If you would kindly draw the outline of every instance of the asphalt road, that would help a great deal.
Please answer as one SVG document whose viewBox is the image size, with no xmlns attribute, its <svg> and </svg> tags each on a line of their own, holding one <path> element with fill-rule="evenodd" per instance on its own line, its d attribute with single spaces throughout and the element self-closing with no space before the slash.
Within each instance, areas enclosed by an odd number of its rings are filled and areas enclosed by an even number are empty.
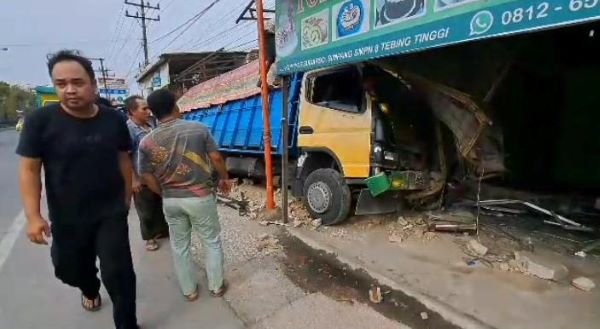
<svg viewBox="0 0 600 329">
<path fill-rule="evenodd" d="M 18 141 L 19 135 L 14 129 L 10 129 L 4 130 L 0 129 L 0 240 L 4 237 L 13 220 L 21 212 L 21 205 L 18 190 L 17 172 L 18 162 L 18 157 L 15 153 L 15 149 Z"/>
<path fill-rule="evenodd" d="M 75 289 L 64 285 L 54 278 L 48 246 L 35 246 L 28 241 L 23 232 L 25 220 L 22 215 L 16 174 L 18 159 L 14 152 L 19 135 L 14 131 L 2 131 L 0 135 L 0 233 L 0 315 L 0 329 L 35 329 L 39 328 L 54 329 L 102 329 L 113 328 L 112 319 L 112 306 L 105 290 L 101 291 L 105 306 L 98 313 L 87 313 L 80 307 L 79 292 Z M 155 252 L 146 252 L 140 236 L 138 220 L 134 210 L 130 215 L 130 236 L 132 251 L 137 278 L 138 302 L 138 318 L 142 329 L 190 329 L 195 328 L 234 329 L 243 328 L 243 324 L 232 311 L 224 299 L 209 297 L 208 291 L 202 289 L 200 299 L 193 303 L 186 302 L 181 295 L 173 272 L 168 240 L 163 240 L 161 249 Z M 206 280 L 200 276 L 199 280 L 201 287 L 206 287 Z"/>
</svg>

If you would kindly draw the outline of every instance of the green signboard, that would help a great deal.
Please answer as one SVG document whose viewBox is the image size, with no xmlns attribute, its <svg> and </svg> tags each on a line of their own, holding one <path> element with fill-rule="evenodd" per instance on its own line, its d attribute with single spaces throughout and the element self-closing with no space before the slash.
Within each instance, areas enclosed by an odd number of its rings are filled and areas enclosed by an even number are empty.
<svg viewBox="0 0 600 329">
<path fill-rule="evenodd" d="M 276 0 L 276 37 L 279 74 L 285 74 L 345 63 L 356 62 L 484 38 L 513 34 L 600 19 L 600 0 Z"/>
</svg>

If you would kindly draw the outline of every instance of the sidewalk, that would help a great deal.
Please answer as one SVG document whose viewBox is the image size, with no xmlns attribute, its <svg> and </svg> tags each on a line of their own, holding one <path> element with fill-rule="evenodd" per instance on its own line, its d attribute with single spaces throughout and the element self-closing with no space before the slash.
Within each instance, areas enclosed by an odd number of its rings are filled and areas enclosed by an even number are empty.
<svg viewBox="0 0 600 329">
<path fill-rule="evenodd" d="M 112 328 L 112 306 L 105 290 L 101 292 L 105 306 L 98 313 L 88 313 L 81 309 L 78 291 L 63 284 L 54 278 L 48 246 L 33 246 L 22 231 L 9 257 L 0 272 L 0 328 L 13 329 L 80 329 L 84 328 L 95 329 Z M 173 272 L 168 240 L 162 240 L 161 250 L 151 253 L 145 251 L 139 232 L 139 223 L 135 211 L 131 211 L 129 219 L 131 247 L 137 276 L 138 306 L 138 318 L 142 329 L 195 329 L 199 328 L 236 329 L 244 327 L 224 299 L 210 297 L 206 288 L 206 279 L 200 278 L 202 288 L 200 300 L 192 303 L 186 302 L 181 295 Z"/>
<path fill-rule="evenodd" d="M 513 272 L 507 272 L 476 265 L 471 267 L 465 263 L 463 252 L 452 241 L 456 236 L 438 233 L 433 240 L 415 239 L 391 244 L 385 225 L 364 227 L 347 224 L 336 227 L 322 228 L 318 231 L 308 228 L 287 228 L 290 233 L 312 247 L 336 255 L 337 259 L 351 268 L 360 268 L 381 284 L 414 297 L 430 309 L 461 328 L 554 329 L 570 328 L 585 329 L 596 329 L 600 320 L 597 308 L 600 303 L 600 290 L 597 288 L 589 292 L 582 292 L 569 285 L 569 281 L 552 282 Z M 600 267 L 597 262 L 592 266 L 582 266 L 583 260 L 571 257 L 572 276 L 584 275 L 600 282 Z"/>
<path fill-rule="evenodd" d="M 335 328 L 354 329 L 376 328 L 381 329 L 411 329 L 405 325 L 387 318 L 366 304 L 357 302 L 351 303 L 335 300 L 319 292 L 304 291 L 291 281 L 285 274 L 285 264 L 286 256 L 282 251 L 282 246 L 276 243 L 263 249 L 259 247 L 267 235 L 269 240 L 275 238 L 286 232 L 280 227 L 264 226 L 240 216 L 232 209 L 220 205 L 219 212 L 223 230 L 222 235 L 224 245 L 226 278 L 230 287 L 224 298 L 247 327 L 251 329 L 327 329 Z M 197 250 L 196 259 L 202 264 L 201 246 L 196 242 L 193 247 Z M 309 275 L 305 280 L 313 280 Z"/>
</svg>

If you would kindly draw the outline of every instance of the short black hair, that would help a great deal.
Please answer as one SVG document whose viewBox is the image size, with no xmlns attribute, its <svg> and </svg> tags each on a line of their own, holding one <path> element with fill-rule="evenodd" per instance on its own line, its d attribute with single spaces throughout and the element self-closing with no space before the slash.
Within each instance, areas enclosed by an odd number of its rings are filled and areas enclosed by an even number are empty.
<svg viewBox="0 0 600 329">
<path fill-rule="evenodd" d="M 92 83 L 96 83 L 96 79 L 94 70 L 91 61 L 87 58 L 81 55 L 81 52 L 77 50 L 62 50 L 55 53 L 49 54 L 47 57 L 48 61 L 47 64 L 49 75 L 52 76 L 52 72 L 55 65 L 61 62 L 68 61 L 74 61 L 81 65 L 91 79 Z"/>
<path fill-rule="evenodd" d="M 147 101 L 149 107 L 155 117 L 160 120 L 170 115 L 173 111 L 176 105 L 176 98 L 175 94 L 167 89 L 160 89 L 153 92 L 148 96 Z"/>
<path fill-rule="evenodd" d="M 144 100 L 143 97 L 142 97 L 138 95 L 134 95 L 127 97 L 124 102 L 124 105 L 128 113 L 131 114 L 137 109 L 137 100 Z"/>
</svg>

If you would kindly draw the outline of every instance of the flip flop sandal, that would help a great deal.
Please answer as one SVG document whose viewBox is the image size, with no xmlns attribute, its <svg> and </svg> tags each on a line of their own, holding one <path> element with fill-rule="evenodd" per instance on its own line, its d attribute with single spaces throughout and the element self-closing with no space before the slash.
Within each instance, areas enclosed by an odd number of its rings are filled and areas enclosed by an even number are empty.
<svg viewBox="0 0 600 329">
<path fill-rule="evenodd" d="M 159 249 L 159 245 L 157 241 L 155 239 L 151 239 L 146 242 L 146 247 L 145 247 L 147 251 L 155 251 Z"/>
<path fill-rule="evenodd" d="M 225 294 L 227 290 L 227 286 L 226 283 L 222 283 L 224 284 L 218 289 L 214 291 L 211 290 L 210 293 L 211 296 L 214 297 L 221 297 Z"/>
<path fill-rule="evenodd" d="M 100 295 L 99 295 L 94 299 L 93 300 L 89 299 L 82 294 L 81 297 L 81 304 L 84 309 L 85 310 L 89 312 L 95 312 L 99 310 L 102 306 L 102 300 Z"/>
<path fill-rule="evenodd" d="M 187 300 L 185 301 L 191 302 L 196 301 L 199 297 L 199 293 L 197 289 L 196 290 L 196 291 L 188 295 L 184 295 L 184 298 Z"/>
</svg>

